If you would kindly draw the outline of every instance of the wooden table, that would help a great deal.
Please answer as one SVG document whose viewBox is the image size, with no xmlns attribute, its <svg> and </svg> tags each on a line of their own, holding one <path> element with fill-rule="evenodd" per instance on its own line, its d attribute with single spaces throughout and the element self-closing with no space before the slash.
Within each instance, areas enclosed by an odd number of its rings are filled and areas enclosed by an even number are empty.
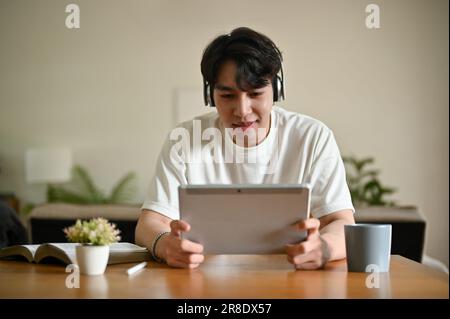
<svg viewBox="0 0 450 319">
<path fill-rule="evenodd" d="M 296 298 L 449 298 L 449 279 L 447 275 L 400 256 L 391 256 L 391 272 L 379 274 L 379 288 L 366 288 L 367 276 L 374 274 L 347 273 L 345 260 L 330 263 L 324 270 L 308 271 L 295 271 L 283 255 L 260 255 L 256 256 L 238 255 L 207 256 L 204 263 L 196 270 L 176 269 L 150 262 L 148 267 L 131 276 L 126 275 L 126 269 L 134 264 L 123 264 L 108 266 L 105 274 L 98 276 L 81 276 L 79 288 L 66 288 L 66 278 L 71 274 L 65 272 L 65 267 L 60 265 L 32 264 L 21 261 L 0 261 L 0 298 L 206 298 L 249 298 L 253 299 L 266 298 L 276 299 L 281 298 L 291 299 Z"/>
</svg>

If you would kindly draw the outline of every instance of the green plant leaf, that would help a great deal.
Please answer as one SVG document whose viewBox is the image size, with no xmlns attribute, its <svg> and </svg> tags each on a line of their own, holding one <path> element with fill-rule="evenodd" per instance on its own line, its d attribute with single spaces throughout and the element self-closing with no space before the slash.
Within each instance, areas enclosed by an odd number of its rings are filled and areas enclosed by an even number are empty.
<svg viewBox="0 0 450 319">
<path fill-rule="evenodd" d="M 47 191 L 47 202 L 62 202 L 78 204 L 96 204 L 119 203 L 124 203 L 133 199 L 137 187 L 134 182 L 137 176 L 133 172 L 129 173 L 120 179 L 118 183 L 114 186 L 110 196 L 106 197 L 103 192 L 96 187 L 92 179 L 85 168 L 77 165 L 72 168 L 72 181 L 67 185 L 69 189 L 59 186 L 60 187 L 49 185 Z"/>
<path fill-rule="evenodd" d="M 378 180 L 374 179 L 376 180 L 372 180 L 365 185 L 364 188 L 364 199 L 365 197 L 367 203 L 372 206 L 375 205 L 384 205 L 384 203 L 382 199 L 382 188 Z"/>
<path fill-rule="evenodd" d="M 381 191 L 382 191 L 383 194 L 391 194 L 395 192 L 397 190 L 394 188 L 382 187 Z"/>
<path fill-rule="evenodd" d="M 108 202 L 113 203 L 124 203 L 132 200 L 136 191 L 136 187 L 134 183 L 136 178 L 135 172 L 131 172 L 126 175 L 120 179 L 114 187 L 108 200 Z"/>
<path fill-rule="evenodd" d="M 361 173 L 361 177 L 363 178 L 364 177 L 373 177 L 373 178 L 377 177 L 380 172 L 379 170 L 369 170 L 371 171 L 366 171 Z"/>
<path fill-rule="evenodd" d="M 342 156 L 343 161 L 346 166 L 346 177 L 352 200 L 355 206 L 392 205 L 396 204 L 392 201 L 388 202 L 382 198 L 386 195 L 394 193 L 397 189 L 389 187 L 386 187 L 382 185 L 378 178 L 380 171 L 376 169 L 366 169 L 367 165 L 374 163 L 374 157 L 367 157 L 360 160 L 353 156 Z"/>
<path fill-rule="evenodd" d="M 362 171 L 362 170 L 366 165 L 374 162 L 374 158 L 370 157 L 369 157 L 358 161 L 359 160 L 355 160 L 355 166 L 358 171 Z"/>
<path fill-rule="evenodd" d="M 89 198 L 89 203 L 105 203 L 105 196 L 102 191 L 99 190 L 95 185 L 92 179 L 86 170 L 82 167 L 76 164 L 73 168 L 73 181 L 76 186 L 80 192 L 82 196 Z"/>
<path fill-rule="evenodd" d="M 90 198 L 86 197 L 65 189 L 61 187 L 58 187 L 49 185 L 47 191 L 47 202 L 51 203 L 60 202 L 78 204 L 86 204 L 90 203 Z"/>
<path fill-rule="evenodd" d="M 33 209 L 36 205 L 33 203 L 26 203 L 24 207 L 22 208 L 21 213 L 24 216 L 26 216 L 30 214 Z"/>
</svg>

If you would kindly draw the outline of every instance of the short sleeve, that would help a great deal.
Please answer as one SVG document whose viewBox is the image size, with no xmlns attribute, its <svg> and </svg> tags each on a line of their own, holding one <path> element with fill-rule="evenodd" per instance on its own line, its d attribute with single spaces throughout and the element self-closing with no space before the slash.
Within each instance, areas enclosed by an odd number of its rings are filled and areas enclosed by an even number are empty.
<svg viewBox="0 0 450 319">
<path fill-rule="evenodd" d="M 142 209 L 152 210 L 162 214 L 172 219 L 179 219 L 179 208 L 178 189 L 180 185 L 188 184 L 185 176 L 186 166 L 179 152 L 176 151 L 176 145 L 168 137 L 158 157 L 154 175 L 151 181 L 147 196 L 143 204 Z"/>
<path fill-rule="evenodd" d="M 320 132 L 315 146 L 313 152 L 313 159 L 309 175 L 309 182 L 311 186 L 311 216 L 318 218 L 334 212 L 346 209 L 354 210 L 349 189 L 346 180 L 345 168 L 340 153 L 337 143 L 331 130 L 325 127 Z"/>
</svg>

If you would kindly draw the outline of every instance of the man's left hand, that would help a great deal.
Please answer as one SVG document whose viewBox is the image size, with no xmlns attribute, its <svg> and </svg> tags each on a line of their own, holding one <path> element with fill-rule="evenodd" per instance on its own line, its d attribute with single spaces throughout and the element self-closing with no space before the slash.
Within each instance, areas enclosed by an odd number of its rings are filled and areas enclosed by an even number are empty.
<svg viewBox="0 0 450 319">
<path fill-rule="evenodd" d="M 287 245 L 287 260 L 294 265 L 296 269 L 311 270 L 321 268 L 325 265 L 328 260 L 328 248 L 326 242 L 321 238 L 319 233 L 320 221 L 314 217 L 298 222 L 298 230 L 302 231 L 306 230 L 308 234 L 306 240 L 298 244 L 291 244 Z"/>
</svg>

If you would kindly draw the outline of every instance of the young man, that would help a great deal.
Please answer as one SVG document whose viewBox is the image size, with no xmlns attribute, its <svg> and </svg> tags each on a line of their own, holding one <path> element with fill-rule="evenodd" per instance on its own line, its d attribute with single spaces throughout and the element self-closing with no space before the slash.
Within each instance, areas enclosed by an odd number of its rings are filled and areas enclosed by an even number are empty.
<svg viewBox="0 0 450 319">
<path fill-rule="evenodd" d="M 290 112 L 274 105 L 274 101 L 282 100 L 284 93 L 280 51 L 269 38 L 248 28 L 237 28 L 227 35 L 220 36 L 210 43 L 204 52 L 201 65 L 205 88 L 205 102 L 217 108 L 217 113 L 213 112 L 196 118 L 202 129 L 215 128 L 224 138 L 225 144 L 214 149 L 214 160 L 193 161 L 191 154 L 206 154 L 202 150 L 210 140 L 193 143 L 192 153 L 188 155 L 173 139 L 168 138 L 160 154 L 148 196 L 142 207 L 142 212 L 136 228 L 136 243 L 149 248 L 154 258 L 173 267 L 196 268 L 204 261 L 203 245 L 179 238 L 181 233 L 189 231 L 191 225 L 179 219 L 178 186 L 182 184 L 276 184 L 281 183 L 290 184 L 309 183 L 311 187 L 311 218 L 299 222 L 298 229 L 308 231 L 308 239 L 295 245 L 288 245 L 286 249 L 287 259 L 298 269 L 319 269 L 329 261 L 345 258 L 344 225 L 354 223 L 353 214 L 354 210 L 345 177 L 345 172 L 340 153 L 332 132 L 321 122 L 306 116 Z M 272 165 L 266 165 L 268 161 L 236 161 L 230 163 L 226 150 L 229 145 L 248 158 L 258 155 L 258 160 L 269 156 Z M 195 133 L 195 122 L 189 121 L 178 126 L 191 136 Z"/>
</svg>

